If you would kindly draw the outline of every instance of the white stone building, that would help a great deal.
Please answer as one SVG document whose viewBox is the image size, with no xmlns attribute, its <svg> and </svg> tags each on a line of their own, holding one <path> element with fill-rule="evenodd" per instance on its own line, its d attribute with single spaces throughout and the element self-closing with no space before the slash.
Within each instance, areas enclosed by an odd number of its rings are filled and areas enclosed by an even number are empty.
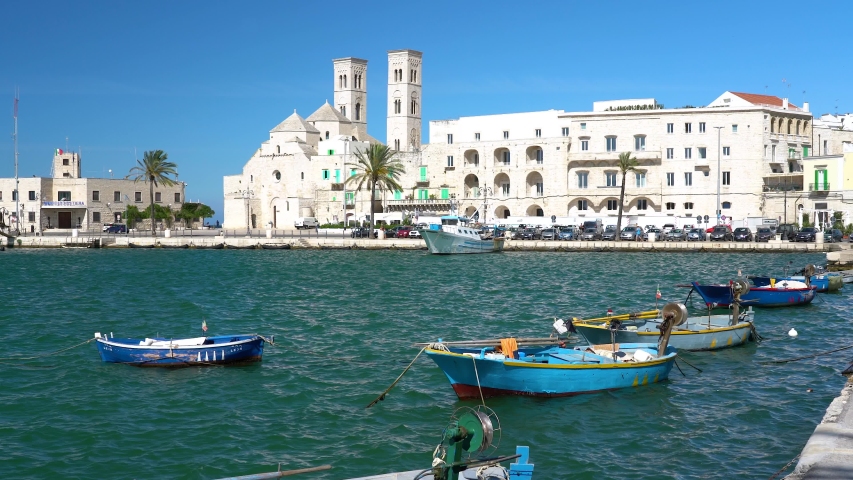
<svg viewBox="0 0 853 480">
<path fill-rule="evenodd" d="M 3 224 L 13 229 L 17 227 L 17 210 L 21 213 L 21 230 L 30 234 L 50 229 L 78 229 L 100 231 L 103 223 L 122 222 L 128 205 L 134 205 L 143 211 L 150 203 L 148 183 L 122 179 L 86 178 L 81 177 L 81 157 L 78 153 L 57 151 L 53 158 L 52 177 L 33 177 L 19 178 L 17 189 L 21 195 L 16 194 L 15 178 L 0 178 L 0 214 L 3 218 Z M 155 186 L 155 202 L 176 211 L 180 210 L 184 201 L 186 183 L 180 182 L 173 187 Z"/>
<path fill-rule="evenodd" d="M 802 108 L 776 96 L 725 92 L 704 107 L 664 108 L 652 98 L 596 102 L 588 112 L 545 111 L 469 117 L 429 122 L 429 143 L 420 145 L 423 54 L 410 50 L 388 51 L 388 94 L 386 138 L 406 167 L 402 191 L 376 193 L 377 219 L 392 220 L 427 213 L 447 213 L 453 201 L 461 212 L 491 223 L 576 223 L 589 218 L 601 218 L 605 224 L 615 224 L 622 179 L 617 167 L 619 153 L 630 152 L 640 166 L 626 177 L 624 211 L 629 220 L 645 224 L 683 224 L 716 223 L 718 212 L 722 221 L 737 226 L 763 219 L 793 222 L 798 193 L 804 190 L 802 158 L 812 155 L 816 125 L 806 103 Z M 366 135 L 367 125 L 353 114 L 366 108 L 366 91 L 351 90 L 366 86 L 367 66 L 364 60 L 342 59 L 334 61 L 335 107 L 325 104 L 305 120 L 295 114 L 271 131 L 270 137 L 244 166 L 242 174 L 225 177 L 226 228 L 255 227 L 291 228 L 297 216 L 316 216 L 321 223 L 364 218 L 371 208 L 365 192 L 345 191 L 344 177 L 352 172 L 353 152 L 376 140 Z M 355 86 L 345 82 L 354 75 L 362 76 Z"/>
</svg>

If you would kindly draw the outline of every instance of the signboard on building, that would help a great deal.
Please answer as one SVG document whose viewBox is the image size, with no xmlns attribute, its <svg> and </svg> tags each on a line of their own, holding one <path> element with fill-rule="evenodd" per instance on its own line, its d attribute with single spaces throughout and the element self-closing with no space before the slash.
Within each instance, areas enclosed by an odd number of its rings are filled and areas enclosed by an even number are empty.
<svg viewBox="0 0 853 480">
<path fill-rule="evenodd" d="M 77 208 L 85 208 L 85 202 L 81 201 L 42 201 L 42 207 L 54 207 Z"/>
</svg>

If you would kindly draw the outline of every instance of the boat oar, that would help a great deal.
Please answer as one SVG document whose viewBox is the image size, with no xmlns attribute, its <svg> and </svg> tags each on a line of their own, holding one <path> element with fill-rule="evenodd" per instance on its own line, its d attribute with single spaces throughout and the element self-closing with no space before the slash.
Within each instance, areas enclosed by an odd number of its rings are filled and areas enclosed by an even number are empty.
<svg viewBox="0 0 853 480">
<path fill-rule="evenodd" d="M 520 338 L 516 339 L 517 345 L 523 346 L 552 345 L 568 341 L 569 337 L 544 337 L 540 338 Z M 442 341 L 441 343 L 447 346 L 468 347 L 484 347 L 500 345 L 501 339 L 483 339 L 481 340 L 459 341 Z M 414 346 L 421 347 L 428 346 L 435 342 L 425 343 L 415 343 Z"/>
<path fill-rule="evenodd" d="M 579 321 L 586 322 L 604 322 L 606 323 L 615 320 L 623 321 L 626 320 L 656 318 L 660 312 L 659 310 L 653 310 L 649 311 L 637 312 L 610 316 L 608 317 L 602 317 L 587 319 L 579 319 Z"/>
<path fill-rule="evenodd" d="M 397 378 L 386 390 L 364 408 L 369 408 L 379 402 L 384 400 L 386 395 L 399 381 L 403 376 L 411 367 L 417 359 L 429 346 L 429 345 L 423 347 L 410 363 Z"/>
<path fill-rule="evenodd" d="M 332 468 L 331 465 L 324 465 L 316 467 L 312 467 L 300 469 L 284 471 L 280 471 L 280 465 L 278 471 L 274 472 L 233 477 L 229 477 L 218 479 L 219 480 L 262 480 L 271 479 L 300 474 L 328 470 Z"/>
</svg>

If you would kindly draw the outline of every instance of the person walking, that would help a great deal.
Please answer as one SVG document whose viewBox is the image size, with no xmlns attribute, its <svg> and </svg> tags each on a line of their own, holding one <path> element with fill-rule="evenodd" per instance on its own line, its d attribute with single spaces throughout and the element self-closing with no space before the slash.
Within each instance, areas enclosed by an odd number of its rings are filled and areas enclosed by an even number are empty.
<svg viewBox="0 0 853 480">
<path fill-rule="evenodd" d="M 638 242 L 642 241 L 642 237 L 643 233 L 642 228 L 638 225 L 636 229 L 636 241 Z"/>
</svg>

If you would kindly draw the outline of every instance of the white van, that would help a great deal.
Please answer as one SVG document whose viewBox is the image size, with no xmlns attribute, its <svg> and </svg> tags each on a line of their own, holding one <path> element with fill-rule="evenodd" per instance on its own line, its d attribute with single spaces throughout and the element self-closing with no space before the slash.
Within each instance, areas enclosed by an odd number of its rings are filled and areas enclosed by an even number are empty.
<svg viewBox="0 0 853 480">
<path fill-rule="evenodd" d="M 300 217 L 295 220 L 294 224 L 297 229 L 308 229 L 317 228 L 319 224 L 315 217 Z"/>
</svg>

